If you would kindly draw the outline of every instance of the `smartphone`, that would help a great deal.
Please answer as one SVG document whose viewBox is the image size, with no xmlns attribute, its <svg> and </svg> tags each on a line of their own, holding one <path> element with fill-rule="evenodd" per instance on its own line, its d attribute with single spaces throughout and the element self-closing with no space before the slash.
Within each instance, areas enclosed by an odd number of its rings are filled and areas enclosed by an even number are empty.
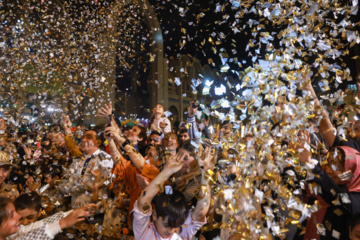
<svg viewBox="0 0 360 240">
<path fill-rule="evenodd" d="M 107 119 L 107 123 L 106 127 L 110 127 L 111 125 L 112 119 L 112 115 L 108 115 Z"/>
<path fill-rule="evenodd" d="M 355 84 L 348 84 L 347 87 L 348 89 L 354 91 L 356 94 L 358 90 L 357 88 L 357 85 Z"/>
</svg>

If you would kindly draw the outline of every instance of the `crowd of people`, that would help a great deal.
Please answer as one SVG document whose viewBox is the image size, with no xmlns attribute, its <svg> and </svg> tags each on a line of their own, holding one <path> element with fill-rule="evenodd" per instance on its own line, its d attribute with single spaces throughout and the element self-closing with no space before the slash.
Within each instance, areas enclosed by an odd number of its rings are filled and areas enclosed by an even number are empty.
<svg viewBox="0 0 360 240">
<path fill-rule="evenodd" d="M 251 122 L 237 126 L 232 119 L 224 119 L 214 131 L 209 130 L 214 127 L 208 117 L 196 119 L 199 105 L 190 102 L 186 121 L 175 128 L 166 116 L 164 107 L 159 103 L 155 106 L 148 126 L 133 124 L 116 124 L 111 104 L 104 105 L 97 114 L 107 120 L 106 126 L 87 129 L 74 125 L 67 115 L 59 126 L 37 129 L 7 123 L 4 119 L 0 120 L 1 145 L 0 158 L 0 239 L 183 239 L 273 239 L 360 239 L 360 122 L 353 123 L 344 133 L 336 132 L 336 124 L 322 106 L 309 82 L 303 89 L 311 95 L 315 116 L 309 120 L 311 129 L 299 129 L 293 142 L 281 135 L 281 121 L 288 121 L 292 117 L 279 114 L 277 123 L 271 121 L 271 131 L 276 128 L 278 134 L 273 136 L 274 144 L 266 159 L 257 160 L 257 152 L 263 149 L 260 142 L 254 141 L 254 132 L 249 131 L 245 133 L 242 129 L 250 129 Z M 244 169 L 240 170 L 239 164 L 257 165 L 259 160 L 269 168 L 257 173 L 244 173 Z M 269 169 L 276 166 L 276 158 L 281 154 L 292 160 L 273 176 Z M 255 207 L 250 216 L 240 216 L 249 212 L 241 207 L 240 199 L 245 197 Z M 298 202 L 284 207 L 282 201 L 288 194 L 295 195 Z M 280 233 L 273 225 L 271 218 L 284 226 L 288 231 Z M 284 196 L 279 195 L 269 178 L 283 187 Z M 289 103 L 284 96 L 277 101 L 276 106 L 280 109 Z M 253 230 L 246 219 L 252 218 L 259 225 Z M 260 179 L 261 185 L 256 186 L 246 176 Z M 241 189 L 242 196 L 238 196 L 234 188 Z M 264 226 L 270 230 L 266 233 L 260 231 Z M 308 206 L 300 211 L 300 203 Z M 247 153 L 239 158 L 240 151 Z M 268 177 L 262 179 L 261 172 Z M 238 144 L 239 148 L 228 147 Z"/>
</svg>

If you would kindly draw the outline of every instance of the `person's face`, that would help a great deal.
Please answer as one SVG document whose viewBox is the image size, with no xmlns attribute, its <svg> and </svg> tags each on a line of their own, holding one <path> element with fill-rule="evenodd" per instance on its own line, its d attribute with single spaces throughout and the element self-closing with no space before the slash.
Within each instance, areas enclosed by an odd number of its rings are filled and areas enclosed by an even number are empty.
<svg viewBox="0 0 360 240">
<path fill-rule="evenodd" d="M 181 170 L 183 173 L 187 173 L 193 169 L 195 167 L 196 161 L 195 157 L 193 156 L 187 151 L 183 149 L 180 150 L 183 151 L 185 155 L 183 161 L 184 159 L 184 164 Z"/>
<path fill-rule="evenodd" d="M 98 149 L 99 144 L 97 139 L 96 138 L 96 132 L 91 130 L 85 132 L 81 139 L 80 146 L 80 150 L 86 154 L 90 154 L 94 152 Z"/>
<path fill-rule="evenodd" d="M 150 134 L 149 143 L 147 144 L 151 145 L 156 144 L 156 145 L 160 145 L 161 143 L 161 136 L 160 136 L 156 134 L 152 134 L 151 136 Z"/>
<path fill-rule="evenodd" d="M 145 159 L 146 160 L 150 161 L 151 164 L 155 165 L 158 161 L 159 159 L 157 151 L 156 152 L 156 147 L 150 147 L 147 152 L 147 156 L 146 154 Z"/>
<path fill-rule="evenodd" d="M 10 166 L 0 166 L 0 183 L 1 185 L 8 176 L 10 171 Z"/>
<path fill-rule="evenodd" d="M 353 240 L 360 240 L 360 224 L 358 224 L 354 226 L 353 229 L 350 229 L 349 236 L 350 239 Z"/>
<path fill-rule="evenodd" d="M 356 122 L 356 123 L 352 125 L 352 126 L 347 129 L 347 135 L 351 137 L 352 138 L 360 138 L 360 122 Z"/>
<path fill-rule="evenodd" d="M 134 126 L 133 128 L 129 130 L 127 138 L 129 141 L 135 144 L 139 143 L 138 142 L 143 140 L 139 135 L 141 132 L 140 128 L 138 126 Z"/>
<path fill-rule="evenodd" d="M 154 224 L 159 234 L 162 238 L 170 238 L 174 233 L 179 232 L 180 228 L 172 228 L 168 226 L 168 217 L 163 218 L 163 217 L 156 218 L 156 214 L 153 215 L 154 220 Z"/>
<path fill-rule="evenodd" d="M 25 226 L 37 221 L 39 214 L 39 212 L 33 209 L 25 208 L 27 209 L 19 210 L 17 212 L 21 217 L 19 221 L 20 221 L 20 224 Z"/>
<path fill-rule="evenodd" d="M 5 238 L 19 231 L 19 220 L 21 217 L 15 210 L 13 203 L 9 203 L 6 208 L 6 209 L 8 213 L 8 219 L 0 225 L 0 236 L 4 238 Z"/>
<path fill-rule="evenodd" d="M 344 172 L 344 168 L 341 162 L 340 161 L 340 156 L 333 157 L 331 154 L 327 159 L 328 163 L 325 167 L 325 171 L 330 177 L 334 182 L 335 184 L 340 185 L 345 183 L 339 179 L 338 173 L 339 174 L 340 174 Z"/>
<path fill-rule="evenodd" d="M 153 110 L 155 114 L 159 114 L 163 115 L 164 113 L 164 109 L 162 105 L 158 104 L 157 104 Z"/>
<path fill-rule="evenodd" d="M 190 139 L 188 133 L 189 132 L 182 132 L 184 133 L 180 133 L 180 142 L 182 143 L 189 139 Z"/>
<path fill-rule="evenodd" d="M 163 141 L 163 145 L 169 149 L 169 150 L 173 150 L 174 152 L 178 146 L 176 139 L 176 137 L 171 135 L 167 136 L 165 136 Z"/>
</svg>

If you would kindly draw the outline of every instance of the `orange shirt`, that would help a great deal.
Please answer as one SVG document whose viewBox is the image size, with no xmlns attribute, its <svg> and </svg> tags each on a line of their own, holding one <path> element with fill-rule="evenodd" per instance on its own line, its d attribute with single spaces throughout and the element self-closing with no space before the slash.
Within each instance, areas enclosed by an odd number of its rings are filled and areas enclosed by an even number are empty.
<svg viewBox="0 0 360 240">
<path fill-rule="evenodd" d="M 146 162 L 141 173 L 131 162 L 127 160 L 122 156 L 121 156 L 118 163 L 115 167 L 113 171 L 116 177 L 113 182 L 115 186 L 118 185 L 122 185 L 125 187 L 125 191 L 129 196 L 130 202 L 128 219 L 128 223 L 130 223 L 130 214 L 134 206 L 134 204 L 142 190 L 141 189 L 138 184 L 136 176 L 137 174 L 141 174 L 146 177 L 149 182 L 153 180 L 160 172 L 156 167 Z"/>
</svg>

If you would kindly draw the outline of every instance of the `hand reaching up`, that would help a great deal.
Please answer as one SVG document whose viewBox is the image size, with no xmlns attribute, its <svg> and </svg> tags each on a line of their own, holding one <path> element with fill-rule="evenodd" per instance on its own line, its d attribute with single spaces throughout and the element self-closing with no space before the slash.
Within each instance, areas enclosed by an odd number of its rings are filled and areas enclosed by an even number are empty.
<svg viewBox="0 0 360 240">
<path fill-rule="evenodd" d="M 199 165 L 203 167 L 205 171 L 206 171 L 213 168 L 214 166 L 214 161 L 213 161 L 215 154 L 212 147 L 211 146 L 207 146 L 204 151 L 204 152 L 205 153 L 200 156 L 198 156 L 198 161 Z"/>
<path fill-rule="evenodd" d="M 66 115 L 62 122 L 62 125 L 64 129 L 66 134 L 70 134 L 71 132 L 71 128 L 72 124 L 69 116 L 68 114 L 67 117 Z"/>
<path fill-rule="evenodd" d="M 105 106 L 99 109 L 97 115 L 97 116 L 101 117 L 105 117 L 106 118 L 110 115 L 111 115 L 113 110 L 112 107 L 111 103 L 107 103 L 109 104 L 105 104 Z"/>
<path fill-rule="evenodd" d="M 170 156 L 170 157 L 166 163 L 164 170 L 170 171 L 172 174 L 177 172 L 181 169 L 185 162 L 184 163 L 184 158 L 186 154 L 185 154 L 184 150 L 180 149 L 180 151 L 174 155 Z"/>
<path fill-rule="evenodd" d="M 119 132 L 116 128 L 112 122 L 111 126 L 105 128 L 104 133 L 104 137 L 107 139 L 112 139 L 117 142 L 120 143 L 121 143 L 125 142 L 125 138 L 121 137 Z"/>
<path fill-rule="evenodd" d="M 195 116 L 196 111 L 197 113 L 198 107 L 194 108 L 193 107 L 194 102 L 192 101 L 191 100 L 190 105 L 188 111 L 188 116 L 191 117 Z"/>
</svg>

